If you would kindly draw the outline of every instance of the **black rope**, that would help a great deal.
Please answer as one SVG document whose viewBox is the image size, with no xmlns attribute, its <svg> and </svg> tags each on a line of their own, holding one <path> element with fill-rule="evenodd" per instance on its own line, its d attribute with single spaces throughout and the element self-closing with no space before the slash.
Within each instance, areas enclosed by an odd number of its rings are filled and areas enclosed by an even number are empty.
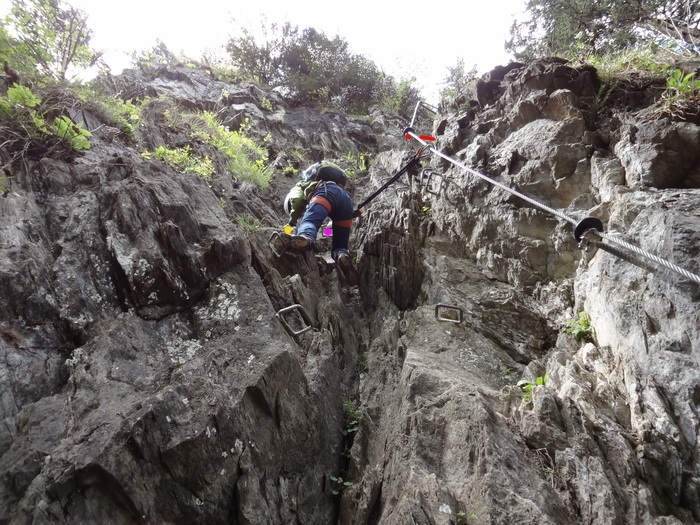
<svg viewBox="0 0 700 525">
<path fill-rule="evenodd" d="M 384 184 L 356 207 L 356 213 L 357 213 L 391 185 L 410 169 L 419 164 L 423 153 L 423 148 L 421 148 L 411 160 Z"/>
</svg>

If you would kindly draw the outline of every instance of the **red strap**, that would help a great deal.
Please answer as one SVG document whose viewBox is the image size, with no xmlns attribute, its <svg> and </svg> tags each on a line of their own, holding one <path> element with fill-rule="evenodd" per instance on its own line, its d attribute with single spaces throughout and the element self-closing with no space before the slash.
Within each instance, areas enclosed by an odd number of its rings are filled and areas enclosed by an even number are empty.
<svg viewBox="0 0 700 525">
<path fill-rule="evenodd" d="M 317 203 L 323 206 L 329 213 L 332 209 L 331 203 L 324 197 L 320 196 L 316 196 L 311 199 L 310 203 Z"/>
</svg>

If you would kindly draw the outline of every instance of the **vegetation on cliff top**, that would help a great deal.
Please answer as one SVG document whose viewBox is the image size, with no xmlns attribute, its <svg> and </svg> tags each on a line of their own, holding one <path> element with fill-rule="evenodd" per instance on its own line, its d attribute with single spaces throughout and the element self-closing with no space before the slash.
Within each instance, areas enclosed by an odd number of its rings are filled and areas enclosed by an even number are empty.
<svg viewBox="0 0 700 525">
<path fill-rule="evenodd" d="M 81 82 L 80 75 L 88 68 L 101 68 L 101 53 L 90 48 L 92 36 L 85 13 L 62 0 L 11 0 L 11 12 L 0 24 L 0 57 L 5 69 L 5 88 L 0 96 L 0 135 L 10 156 L 2 155 L 5 163 L 46 155 L 67 158 L 90 145 L 90 132 L 75 121 L 75 115 L 87 108 L 115 129 L 122 138 L 136 143 L 142 108 L 151 103 L 148 99 L 114 96 L 101 92 L 99 82 Z M 596 3 L 558 0 L 527 0 L 527 19 L 515 22 L 507 48 L 519 59 L 557 55 L 569 59 L 574 66 L 594 65 L 604 83 L 599 98 L 604 101 L 619 82 L 631 78 L 652 78 L 660 87 L 657 114 L 688 120 L 697 112 L 700 85 L 691 67 L 681 71 L 677 61 L 698 58 L 700 31 L 700 0 L 682 3 L 660 0 L 644 0 L 632 6 L 621 0 L 608 0 Z M 243 26 L 225 44 L 230 58 L 222 62 L 204 56 L 198 61 L 176 56 L 161 44 L 133 57 L 135 66 L 143 68 L 184 63 L 205 68 L 222 81 L 254 81 L 281 94 L 290 103 L 365 115 L 375 104 L 408 118 L 420 97 L 415 78 L 398 80 L 382 72 L 370 59 L 352 52 L 342 36 L 329 37 L 316 29 L 262 22 L 262 40 Z M 238 131 L 229 132 L 220 122 L 210 122 L 210 143 L 233 159 L 244 157 L 229 154 L 234 144 L 254 153 L 251 164 L 242 166 L 260 186 L 266 186 L 268 178 L 260 148 Z M 460 59 L 448 71 L 441 96 L 446 100 L 458 97 L 475 84 L 477 72 Z M 186 162 L 191 152 L 170 148 L 159 156 Z M 229 163 L 228 168 L 239 171 L 243 168 Z M 212 167 L 203 166 L 208 178 Z M 195 162 L 193 170 L 202 171 Z"/>
</svg>

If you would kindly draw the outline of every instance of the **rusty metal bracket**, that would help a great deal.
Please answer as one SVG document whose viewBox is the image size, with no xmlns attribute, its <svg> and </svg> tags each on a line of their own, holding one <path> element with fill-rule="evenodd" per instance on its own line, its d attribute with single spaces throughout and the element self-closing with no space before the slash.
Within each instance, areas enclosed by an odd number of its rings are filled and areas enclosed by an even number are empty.
<svg viewBox="0 0 700 525">
<path fill-rule="evenodd" d="M 291 306 L 283 308 L 276 313 L 276 315 L 286 330 L 293 336 L 299 335 L 311 329 L 311 321 L 303 306 L 300 304 L 295 304 Z M 284 317 L 285 314 L 296 311 L 297 309 L 301 318 L 303 327 L 299 330 L 294 330 Z"/>
<path fill-rule="evenodd" d="M 435 317 L 438 321 L 449 322 L 457 324 L 461 323 L 463 320 L 463 310 L 457 306 L 453 306 L 444 304 L 437 304 L 435 308 Z"/>
</svg>

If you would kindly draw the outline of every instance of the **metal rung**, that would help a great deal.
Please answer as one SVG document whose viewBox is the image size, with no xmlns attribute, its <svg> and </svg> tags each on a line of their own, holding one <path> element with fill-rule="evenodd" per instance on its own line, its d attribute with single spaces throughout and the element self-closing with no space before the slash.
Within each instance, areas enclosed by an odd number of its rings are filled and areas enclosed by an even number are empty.
<svg viewBox="0 0 700 525">
<path fill-rule="evenodd" d="M 434 172 L 432 168 L 423 168 L 420 173 L 419 176 L 420 185 L 424 187 L 427 192 L 435 195 L 439 195 L 442 189 L 443 177 L 442 175 Z M 436 184 L 436 188 L 432 187 Z"/>
<path fill-rule="evenodd" d="M 293 336 L 299 335 L 311 329 L 311 321 L 303 306 L 300 304 L 296 304 L 279 310 L 276 315 L 287 331 Z M 302 329 L 295 331 L 286 320 L 283 315 L 295 310 L 299 310 L 299 313 L 305 325 Z"/>
<path fill-rule="evenodd" d="M 396 185 L 394 189 L 395 194 L 397 197 L 402 196 L 406 194 L 410 191 L 410 187 L 406 185 Z"/>
<path fill-rule="evenodd" d="M 444 304 L 437 304 L 435 308 L 435 318 L 439 321 L 450 322 L 458 324 L 462 322 L 463 318 L 463 311 L 461 308 Z"/>
<path fill-rule="evenodd" d="M 268 242 L 274 254 L 278 257 L 280 257 L 286 252 L 288 247 L 288 243 L 284 236 L 278 232 L 274 231 L 272 234 Z"/>
</svg>

